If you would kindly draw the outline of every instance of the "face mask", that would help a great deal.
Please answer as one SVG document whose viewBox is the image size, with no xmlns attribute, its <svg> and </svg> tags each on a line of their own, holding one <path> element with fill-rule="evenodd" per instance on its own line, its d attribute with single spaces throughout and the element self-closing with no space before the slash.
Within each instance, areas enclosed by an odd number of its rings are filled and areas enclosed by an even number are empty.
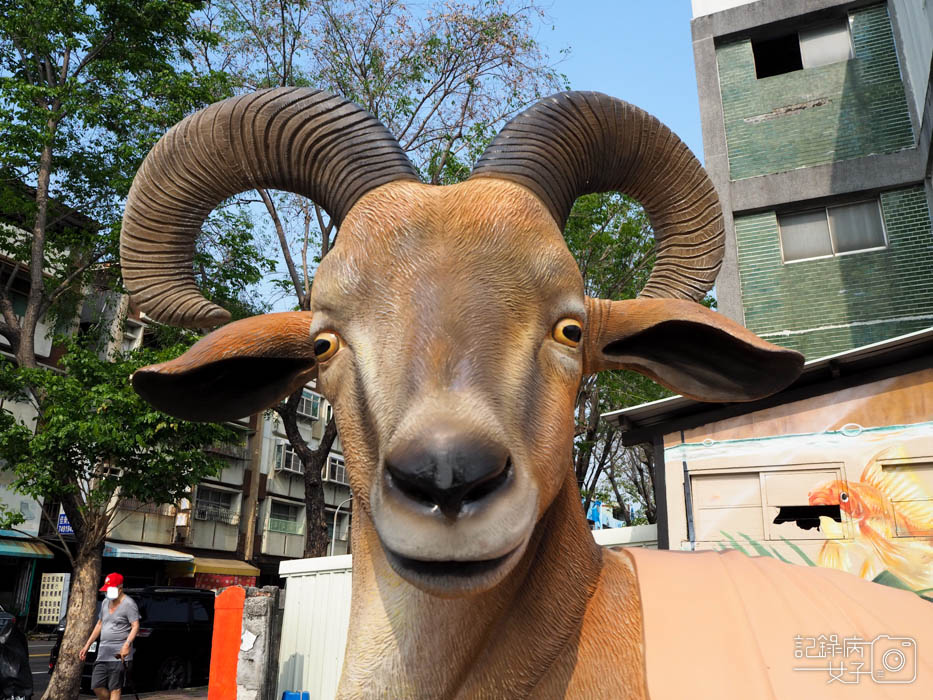
<svg viewBox="0 0 933 700">
<path fill-rule="evenodd" d="M 106 597 L 111 600 L 116 600 L 119 595 L 119 591 L 118 587 L 112 586 L 107 588 Z"/>
</svg>

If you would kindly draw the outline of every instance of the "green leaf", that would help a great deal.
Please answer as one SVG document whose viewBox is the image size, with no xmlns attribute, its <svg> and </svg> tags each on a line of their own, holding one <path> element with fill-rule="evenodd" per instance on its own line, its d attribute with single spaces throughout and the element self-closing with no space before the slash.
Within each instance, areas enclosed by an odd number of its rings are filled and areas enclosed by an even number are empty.
<svg viewBox="0 0 933 700">
<path fill-rule="evenodd" d="M 801 558 L 801 560 L 809 566 L 817 566 L 802 550 L 799 546 L 783 537 L 780 538 Z"/>
</svg>

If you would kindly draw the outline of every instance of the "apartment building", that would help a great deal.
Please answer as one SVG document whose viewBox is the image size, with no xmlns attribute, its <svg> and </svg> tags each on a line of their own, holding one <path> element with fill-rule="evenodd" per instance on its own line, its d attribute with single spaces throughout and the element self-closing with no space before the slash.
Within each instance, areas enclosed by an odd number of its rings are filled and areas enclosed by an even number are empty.
<svg viewBox="0 0 933 700">
<path fill-rule="evenodd" d="M 292 449 L 277 414 L 269 411 L 229 423 L 240 438 L 232 443 L 206 446 L 206 450 L 223 460 L 225 466 L 216 477 L 199 482 L 189 497 L 176 504 L 147 504 L 123 501 L 108 540 L 115 556 L 138 559 L 139 545 L 157 547 L 147 565 L 128 562 L 144 578 L 213 589 L 231 584 L 258 585 L 277 582 L 279 561 L 303 556 L 306 537 L 304 477 L 302 464 Z M 339 439 L 334 445 L 322 476 L 330 541 L 329 553 L 344 554 L 349 551 L 351 500 Z M 306 387 L 298 408 L 299 431 L 314 450 L 333 414 L 330 404 L 315 391 L 313 383 Z M 146 342 L 146 318 L 133 309 L 112 304 L 98 304 L 98 308 L 116 308 L 112 338 L 125 350 L 133 350 Z"/>
<path fill-rule="evenodd" d="M 856 1 L 694 0 L 692 28 L 703 131 L 705 163 L 723 202 L 727 239 L 724 264 L 716 284 L 720 310 L 765 338 L 817 358 L 933 326 L 933 236 L 930 218 L 930 143 L 931 121 L 930 66 L 933 55 L 933 8 L 921 0 Z"/>
<path fill-rule="evenodd" d="M 129 585 L 174 584 L 214 589 L 232 584 L 259 585 L 278 582 L 279 561 L 303 556 L 305 541 L 305 505 L 302 466 L 290 447 L 277 416 L 268 412 L 230 422 L 239 437 L 231 443 L 205 446 L 206 450 L 223 459 L 224 467 L 215 477 L 204 480 L 176 504 L 151 504 L 115 496 L 117 511 L 105 543 L 103 569 L 122 571 Z M 15 531 L 0 531 L 0 605 L 33 621 L 43 574 L 69 574 L 68 559 L 28 536 L 73 540 L 72 528 L 58 504 L 41 502 L 18 494 L 12 488 L 12 474 L 0 472 L 0 503 L 23 514 L 27 521 Z M 92 324 L 108 326 L 112 343 L 101 352 L 137 350 L 150 340 L 147 319 L 131 306 L 126 296 L 89 291 L 72 331 L 77 332 Z M 351 503 L 340 444 L 336 441 L 323 475 L 332 554 L 348 553 Z M 314 449 L 333 413 L 330 404 L 313 389 L 309 384 L 299 407 L 299 428 Z M 50 328 L 41 322 L 36 335 L 36 351 L 41 363 L 53 365 L 56 349 L 52 344 Z M 9 404 L 2 406 L 27 423 L 36 417 L 30 404 Z"/>
</svg>

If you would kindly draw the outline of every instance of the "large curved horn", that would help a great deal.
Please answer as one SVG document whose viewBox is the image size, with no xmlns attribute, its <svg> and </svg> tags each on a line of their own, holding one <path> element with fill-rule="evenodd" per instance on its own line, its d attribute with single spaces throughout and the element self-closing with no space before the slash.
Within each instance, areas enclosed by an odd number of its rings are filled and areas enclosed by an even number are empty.
<svg viewBox="0 0 933 700">
<path fill-rule="evenodd" d="M 166 133 L 147 156 L 135 178 L 126 204 L 121 239 L 122 272 L 128 290 L 141 309 L 157 320 L 176 325 L 195 327 L 213 326 L 228 320 L 230 313 L 206 300 L 196 287 L 193 272 L 194 241 L 209 213 L 224 199 L 257 186 L 281 189 L 307 196 L 323 207 L 338 226 L 355 202 L 370 189 L 394 180 L 418 180 L 418 175 L 395 139 L 379 121 L 355 104 L 324 91 L 301 88 L 276 88 L 222 101 L 189 116 Z"/>
<path fill-rule="evenodd" d="M 641 296 L 700 300 L 712 286 L 722 261 L 724 242 L 722 216 L 718 196 L 705 171 L 686 145 L 656 118 L 626 102 L 597 92 L 565 92 L 544 99 L 513 118 L 490 144 L 474 168 L 471 177 L 494 177 L 513 181 L 528 187 L 544 201 L 562 229 L 576 198 L 584 194 L 616 190 L 636 198 L 646 210 L 658 241 L 657 260 Z"/>
</svg>

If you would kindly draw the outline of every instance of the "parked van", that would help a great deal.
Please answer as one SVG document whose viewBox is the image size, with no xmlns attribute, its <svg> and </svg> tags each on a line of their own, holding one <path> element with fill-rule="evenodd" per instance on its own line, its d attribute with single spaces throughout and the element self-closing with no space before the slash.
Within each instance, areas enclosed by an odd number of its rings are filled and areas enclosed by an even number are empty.
<svg viewBox="0 0 933 700">
<path fill-rule="evenodd" d="M 209 672 L 214 613 L 214 593 L 208 590 L 174 587 L 125 588 L 125 593 L 136 602 L 140 613 L 140 629 L 134 643 L 135 651 L 131 669 L 131 680 L 126 684 L 140 690 L 161 690 L 206 684 Z M 82 674 L 82 689 L 90 689 L 91 677 L 98 642 L 94 642 L 88 652 Z M 66 622 L 64 617 L 58 628 L 56 643 L 50 654 L 49 673 L 53 670 L 58 657 Z"/>
</svg>

